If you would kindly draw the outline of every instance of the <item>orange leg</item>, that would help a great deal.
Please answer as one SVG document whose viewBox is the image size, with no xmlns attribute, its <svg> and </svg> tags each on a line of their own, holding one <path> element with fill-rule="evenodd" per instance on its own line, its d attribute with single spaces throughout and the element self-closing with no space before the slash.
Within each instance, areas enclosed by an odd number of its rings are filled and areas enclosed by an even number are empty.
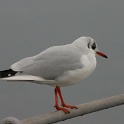
<svg viewBox="0 0 124 124">
<path fill-rule="evenodd" d="M 55 107 L 57 110 L 61 110 L 65 112 L 66 113 L 70 113 L 70 111 L 66 109 L 67 108 L 69 108 L 73 109 L 73 108 L 77 109 L 77 107 L 75 106 L 73 106 L 66 104 L 65 103 L 62 96 L 61 91 L 59 86 L 56 86 L 55 91 Z M 59 95 L 61 102 L 62 106 L 64 106 L 62 107 L 59 107 L 58 102 L 58 95 Z M 62 108 L 64 107 L 67 107 L 65 108 Z"/>
</svg>

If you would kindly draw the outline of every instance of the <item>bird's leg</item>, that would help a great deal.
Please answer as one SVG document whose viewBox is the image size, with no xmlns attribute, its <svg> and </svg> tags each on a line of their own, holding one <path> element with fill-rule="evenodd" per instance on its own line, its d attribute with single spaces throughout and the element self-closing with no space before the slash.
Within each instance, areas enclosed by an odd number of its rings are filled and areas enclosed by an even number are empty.
<svg viewBox="0 0 124 124">
<path fill-rule="evenodd" d="M 54 106 L 57 110 L 61 110 L 65 113 L 67 114 L 71 112 L 65 108 L 61 107 L 59 107 L 58 102 L 58 88 L 57 85 L 54 91 L 55 93 L 55 106 Z"/>
<path fill-rule="evenodd" d="M 64 99 L 63 99 L 61 91 L 59 86 L 56 86 L 57 91 L 59 95 L 61 101 L 61 105 L 64 107 L 73 109 L 73 108 L 77 109 L 77 107 L 75 106 L 70 106 L 72 105 L 65 104 Z"/>
</svg>

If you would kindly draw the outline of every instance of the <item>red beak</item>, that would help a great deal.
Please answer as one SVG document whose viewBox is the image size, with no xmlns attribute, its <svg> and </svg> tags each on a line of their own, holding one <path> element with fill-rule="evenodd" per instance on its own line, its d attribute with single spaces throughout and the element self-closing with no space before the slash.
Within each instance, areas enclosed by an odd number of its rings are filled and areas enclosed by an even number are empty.
<svg viewBox="0 0 124 124">
<path fill-rule="evenodd" d="M 95 53 L 105 58 L 109 58 L 103 53 L 98 51 Z"/>
</svg>

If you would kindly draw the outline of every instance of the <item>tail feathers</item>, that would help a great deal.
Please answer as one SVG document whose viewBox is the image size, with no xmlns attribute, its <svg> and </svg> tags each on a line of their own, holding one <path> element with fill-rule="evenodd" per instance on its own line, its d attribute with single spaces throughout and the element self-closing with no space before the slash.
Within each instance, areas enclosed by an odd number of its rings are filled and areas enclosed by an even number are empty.
<svg viewBox="0 0 124 124">
<path fill-rule="evenodd" d="M 0 71 L 0 78 L 5 78 L 13 76 L 18 72 L 11 70 L 13 69 L 10 69 L 6 70 Z"/>
<path fill-rule="evenodd" d="M 11 69 L 6 70 L 0 71 L 0 80 L 16 81 L 32 81 L 45 82 L 54 82 L 54 80 L 45 80 L 44 78 L 37 76 L 30 75 L 26 74 L 21 73 L 23 72 L 14 71 Z M 41 84 L 43 84 L 42 82 Z M 46 83 L 48 84 L 50 83 Z"/>
</svg>

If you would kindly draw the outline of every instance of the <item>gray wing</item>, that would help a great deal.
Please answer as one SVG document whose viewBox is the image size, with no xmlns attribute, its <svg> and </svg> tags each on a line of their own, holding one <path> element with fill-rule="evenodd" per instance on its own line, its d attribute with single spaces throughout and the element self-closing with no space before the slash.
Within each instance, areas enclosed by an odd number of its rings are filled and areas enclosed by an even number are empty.
<svg viewBox="0 0 124 124">
<path fill-rule="evenodd" d="M 12 69 L 16 71 L 21 71 L 25 74 L 31 74 L 29 75 L 39 76 L 45 79 L 50 80 L 54 80 L 58 77 L 63 75 L 63 73 L 68 71 L 70 70 L 74 70 L 82 67 L 81 61 L 80 61 L 82 53 L 81 55 L 81 53 L 77 48 L 70 45 L 66 45 L 64 46 L 59 46 L 51 47 L 41 53 L 37 55 L 32 57 L 28 57 L 24 59 L 23 59 L 16 63 L 11 66 Z"/>
</svg>

